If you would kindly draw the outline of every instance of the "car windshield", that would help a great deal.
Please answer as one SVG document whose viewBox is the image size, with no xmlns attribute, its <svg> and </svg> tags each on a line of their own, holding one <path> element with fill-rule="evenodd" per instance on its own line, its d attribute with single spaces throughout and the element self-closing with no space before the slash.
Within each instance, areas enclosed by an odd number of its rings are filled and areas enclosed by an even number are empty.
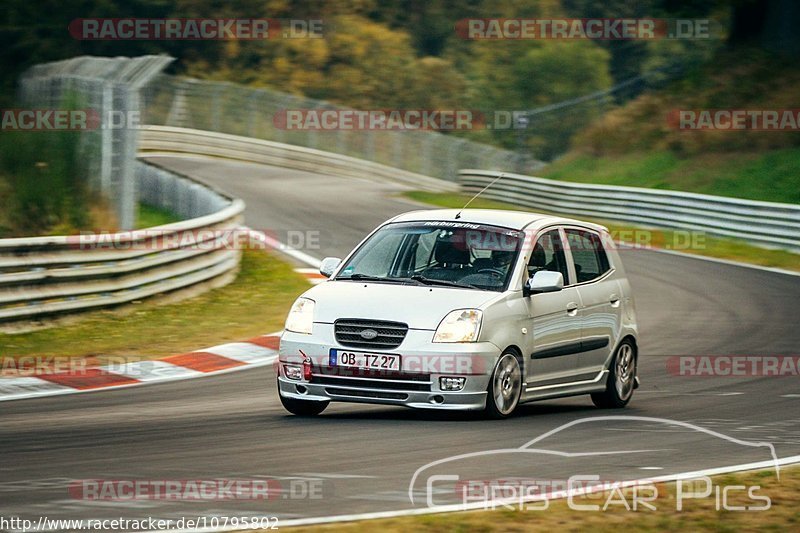
<svg viewBox="0 0 800 533">
<path fill-rule="evenodd" d="M 461 287 L 473 289 L 501 291 L 507 286 L 523 237 L 523 232 L 498 227 L 458 222 L 429 221 L 421 222 L 389 224 L 376 232 L 364 243 L 340 270 L 335 280 L 374 281 L 389 283 L 412 283 L 429 285 Z"/>
</svg>

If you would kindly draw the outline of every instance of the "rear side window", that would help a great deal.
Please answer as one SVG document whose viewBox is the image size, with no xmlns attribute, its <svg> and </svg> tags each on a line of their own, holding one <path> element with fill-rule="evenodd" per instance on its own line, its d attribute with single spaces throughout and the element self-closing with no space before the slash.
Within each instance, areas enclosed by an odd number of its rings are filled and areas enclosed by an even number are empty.
<svg viewBox="0 0 800 533">
<path fill-rule="evenodd" d="M 596 233 L 578 229 L 566 229 L 567 239 L 572 256 L 578 283 L 588 282 L 601 276 L 607 272 L 610 268 L 608 257 L 602 245 L 600 237 Z"/>
</svg>

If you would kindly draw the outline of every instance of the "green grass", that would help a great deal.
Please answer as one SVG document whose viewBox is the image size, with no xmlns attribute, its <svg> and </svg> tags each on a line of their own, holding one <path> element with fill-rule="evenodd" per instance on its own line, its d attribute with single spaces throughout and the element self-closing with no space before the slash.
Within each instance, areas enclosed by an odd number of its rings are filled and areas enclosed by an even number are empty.
<svg viewBox="0 0 800 533">
<path fill-rule="evenodd" d="M 332 532 L 361 533 L 376 531 L 390 533 L 412 531 L 444 532 L 546 531 L 575 532 L 592 531 L 598 533 L 624 531 L 644 532 L 659 531 L 797 531 L 800 518 L 800 468 L 782 468 L 780 481 L 772 471 L 740 473 L 714 477 L 711 482 L 720 489 L 735 485 L 757 488 L 754 495 L 770 497 L 771 509 L 760 511 L 739 511 L 717 510 L 715 496 L 684 501 L 681 512 L 676 509 L 676 488 L 674 483 L 656 485 L 659 494 L 652 503 L 655 511 L 640 506 L 636 511 L 625 509 L 618 495 L 615 500 L 618 505 L 610 505 L 606 511 L 581 511 L 570 509 L 564 500 L 551 501 L 546 510 L 522 509 L 516 503 L 512 509 L 441 514 L 355 522 L 314 527 L 292 528 L 292 532 Z M 727 504 L 731 506 L 761 506 L 765 502 L 750 500 L 746 491 L 730 490 Z M 609 494 L 575 498 L 579 505 L 604 505 Z M 634 498 L 630 491 L 625 491 L 625 499 L 630 505 Z M 643 488 L 640 497 L 645 498 L 649 493 Z"/>
<path fill-rule="evenodd" d="M 545 168 L 541 175 L 546 178 L 568 181 L 677 190 L 775 202 L 800 203 L 800 148 L 789 148 L 757 154 L 743 153 L 712 154 L 681 158 L 666 150 L 644 153 L 633 153 L 614 156 L 594 157 L 584 154 L 572 154 Z"/>
<path fill-rule="evenodd" d="M 124 309 L 91 312 L 81 316 L 75 323 L 19 334 L 0 334 L 0 355 L 12 357 L 30 355 L 56 356 L 140 355 L 145 357 L 162 356 L 193 350 L 225 342 L 242 340 L 282 329 L 286 313 L 296 297 L 309 287 L 307 280 L 294 271 L 293 267 L 273 254 L 258 250 L 250 250 L 243 253 L 241 270 L 235 281 L 226 286 L 178 303 L 160 305 L 148 301 Z"/>
<path fill-rule="evenodd" d="M 614 237 L 627 242 L 637 242 L 661 248 L 718 258 L 739 261 L 764 266 L 800 271 L 800 255 L 788 251 L 765 249 L 740 241 L 715 237 L 704 234 L 695 234 L 687 236 L 695 240 L 687 243 L 686 232 L 663 229 L 646 229 L 609 221 L 581 218 L 606 226 Z M 446 208 L 461 208 L 472 196 L 456 193 L 440 193 L 421 191 L 411 191 L 403 194 L 408 198 L 420 202 Z M 469 208 L 527 210 L 521 206 L 479 198 L 471 203 Z"/>
<path fill-rule="evenodd" d="M 137 229 L 153 227 L 180 221 L 180 218 L 169 211 L 158 207 L 140 203 L 138 207 L 137 224 L 136 222 Z"/>
</svg>

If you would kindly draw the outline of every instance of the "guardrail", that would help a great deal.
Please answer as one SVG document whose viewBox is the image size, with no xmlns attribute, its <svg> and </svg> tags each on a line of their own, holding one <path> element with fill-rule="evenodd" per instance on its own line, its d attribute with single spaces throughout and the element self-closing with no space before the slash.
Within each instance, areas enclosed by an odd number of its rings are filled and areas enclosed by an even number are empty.
<svg viewBox="0 0 800 533">
<path fill-rule="evenodd" d="M 244 205 L 241 200 L 229 198 L 205 186 L 142 162 L 136 162 L 136 172 L 142 198 L 152 204 L 162 206 L 191 219 L 152 228 L 119 233 L 0 239 L 0 321 L 38 318 L 50 315 L 117 305 L 203 283 L 219 285 L 231 280 L 238 268 L 241 252 L 231 242 L 240 226 Z"/>
<path fill-rule="evenodd" d="M 332 175 L 369 179 L 383 179 L 433 191 L 454 191 L 458 189 L 455 183 L 398 169 L 374 162 L 325 151 L 288 144 L 208 131 L 162 126 L 143 126 L 140 133 L 139 155 L 160 154 L 201 155 L 231 159 Z"/>
<path fill-rule="evenodd" d="M 615 221 L 629 222 L 645 226 L 701 231 L 716 235 L 743 240 L 758 245 L 800 252 L 800 205 L 746 200 L 692 193 L 617 186 L 571 183 L 515 174 L 476 170 L 461 170 L 457 181 L 465 193 L 476 193 L 500 175 L 505 176 L 482 194 L 483 198 L 498 200 L 527 208 Z"/>
</svg>

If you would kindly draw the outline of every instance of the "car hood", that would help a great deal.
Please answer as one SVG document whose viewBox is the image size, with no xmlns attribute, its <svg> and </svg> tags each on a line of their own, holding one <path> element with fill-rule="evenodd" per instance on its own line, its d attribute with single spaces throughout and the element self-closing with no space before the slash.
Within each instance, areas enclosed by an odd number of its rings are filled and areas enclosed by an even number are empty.
<svg viewBox="0 0 800 533">
<path fill-rule="evenodd" d="M 311 288 L 304 296 L 316 300 L 314 322 L 331 323 L 340 318 L 359 318 L 403 322 L 413 329 L 435 330 L 446 314 L 455 309 L 478 308 L 502 296 L 500 292 L 444 287 L 344 281 L 328 281 Z"/>
</svg>

